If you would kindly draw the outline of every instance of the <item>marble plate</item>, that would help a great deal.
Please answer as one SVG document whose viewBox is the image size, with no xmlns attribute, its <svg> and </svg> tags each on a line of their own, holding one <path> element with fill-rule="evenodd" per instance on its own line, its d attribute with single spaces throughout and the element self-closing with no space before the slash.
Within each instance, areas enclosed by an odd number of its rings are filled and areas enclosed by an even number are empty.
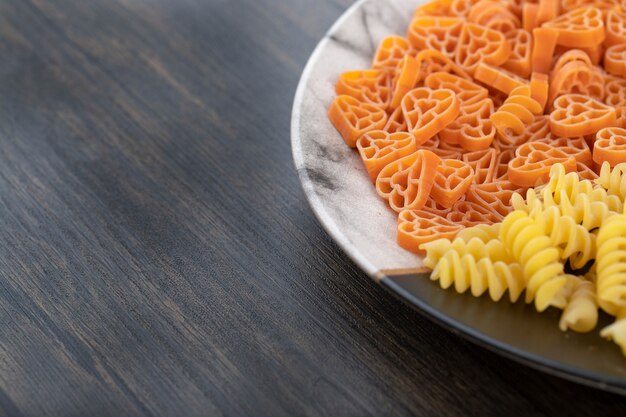
<svg viewBox="0 0 626 417">
<path fill-rule="evenodd" d="M 477 298 L 443 290 L 430 281 L 419 257 L 401 249 L 395 242 L 396 216 L 377 195 L 355 151 L 347 147 L 340 136 L 327 119 L 327 110 L 335 95 L 334 86 L 339 74 L 347 70 L 369 68 L 377 43 L 388 34 L 404 34 L 413 11 L 421 0 L 359 0 L 332 27 L 313 53 L 304 71 L 295 97 L 292 119 L 292 144 L 294 159 L 304 191 L 315 214 L 325 229 L 348 255 L 372 278 L 434 320 L 484 346 L 541 370 L 607 390 L 626 394 L 626 361 L 617 346 L 600 338 L 597 330 L 587 334 L 564 333 L 558 330 L 559 311 L 550 311 L 540 315 L 524 303 L 492 302 L 485 297 Z M 609 317 L 602 317 L 600 327 L 609 323 Z"/>
</svg>

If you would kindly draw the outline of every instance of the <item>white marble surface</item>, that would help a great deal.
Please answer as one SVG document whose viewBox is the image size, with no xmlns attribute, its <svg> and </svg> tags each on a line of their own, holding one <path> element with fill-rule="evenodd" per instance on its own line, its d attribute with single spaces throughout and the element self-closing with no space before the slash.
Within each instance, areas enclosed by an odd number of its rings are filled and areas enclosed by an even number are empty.
<svg viewBox="0 0 626 417">
<path fill-rule="evenodd" d="M 369 68 L 376 48 L 381 39 L 391 34 L 405 34 L 411 17 L 416 6 L 423 2 L 419 0 L 361 0 L 356 3 L 337 21 L 317 47 L 305 69 L 295 98 L 292 123 L 292 144 L 295 163 L 308 199 L 317 217 L 327 231 L 350 257 L 371 276 L 376 276 L 379 270 L 414 268 L 422 267 L 421 258 L 404 250 L 396 244 L 396 222 L 397 216 L 377 194 L 355 150 L 349 148 L 327 118 L 327 110 L 335 96 L 334 86 L 340 74 L 349 70 Z"/>
</svg>

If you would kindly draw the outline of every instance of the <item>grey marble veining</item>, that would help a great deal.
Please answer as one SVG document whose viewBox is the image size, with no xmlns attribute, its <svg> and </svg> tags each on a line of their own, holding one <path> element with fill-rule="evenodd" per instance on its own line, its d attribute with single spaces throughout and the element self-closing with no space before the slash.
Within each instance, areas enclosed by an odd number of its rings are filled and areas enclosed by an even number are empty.
<svg viewBox="0 0 626 417">
<path fill-rule="evenodd" d="M 422 266 L 421 258 L 404 250 L 396 244 L 396 222 L 397 216 L 377 194 L 356 151 L 347 147 L 340 135 L 328 120 L 327 111 L 335 95 L 334 87 L 340 74 L 344 71 L 369 68 L 378 43 L 386 36 L 393 34 L 405 34 L 415 7 L 423 1 L 417 0 L 363 0 L 358 2 L 341 18 L 320 43 L 303 74 L 294 105 L 292 128 L 292 139 L 295 162 L 308 198 L 318 219 L 346 252 L 371 276 L 382 269 L 415 268 Z"/>
</svg>

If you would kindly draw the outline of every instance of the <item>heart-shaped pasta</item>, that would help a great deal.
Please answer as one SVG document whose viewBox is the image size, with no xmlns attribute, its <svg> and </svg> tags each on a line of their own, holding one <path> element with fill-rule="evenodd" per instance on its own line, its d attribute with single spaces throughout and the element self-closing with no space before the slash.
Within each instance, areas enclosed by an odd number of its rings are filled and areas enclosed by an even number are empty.
<svg viewBox="0 0 626 417">
<path fill-rule="evenodd" d="M 383 129 L 389 133 L 408 132 L 408 128 L 401 107 L 398 107 L 390 114 L 386 123 Z"/>
<path fill-rule="evenodd" d="M 356 147 L 356 140 L 365 133 L 369 131 L 382 129 L 385 125 L 387 120 L 387 113 L 381 108 L 371 104 L 361 102 L 353 97 L 345 95 L 339 95 L 332 103 L 328 113 L 328 117 L 338 131 L 339 131 L 347 145 L 353 148 Z"/>
<path fill-rule="evenodd" d="M 512 205 L 511 198 L 514 193 L 518 193 L 522 194 L 525 190 L 525 187 L 520 187 L 506 180 L 497 181 L 481 184 L 473 184 L 468 191 L 467 196 L 467 200 L 496 213 L 501 216 L 505 216 L 512 211 Z"/>
<path fill-rule="evenodd" d="M 385 166 L 394 161 L 409 155 L 417 151 L 417 146 L 415 142 L 415 138 L 410 134 L 405 132 L 394 133 L 390 133 L 380 130 L 365 133 L 357 142 L 357 149 L 372 181 L 375 183 L 377 177 L 380 172 Z"/>
<path fill-rule="evenodd" d="M 480 62 L 497 66 L 503 64 L 508 58 L 511 52 L 510 46 L 503 33 L 471 23 L 466 23 L 463 27 L 458 43 L 455 56 L 455 62 L 469 73 L 473 74 Z"/>
<path fill-rule="evenodd" d="M 584 137 L 570 138 L 555 138 L 550 135 L 536 141 L 547 144 L 560 150 L 564 153 L 575 158 L 579 162 L 591 167 L 592 165 L 592 153 Z"/>
<path fill-rule="evenodd" d="M 418 80 L 424 80 L 431 74 L 439 72 L 452 74 L 464 79 L 472 81 L 472 77 L 447 56 L 443 53 L 437 50 L 431 49 L 426 49 L 419 52 L 416 57 L 420 64 L 420 75 Z"/>
<path fill-rule="evenodd" d="M 488 90 L 472 81 L 463 78 L 456 75 L 444 72 L 437 72 L 429 75 L 425 78 L 424 83 L 425 86 L 434 90 L 445 88 L 454 91 L 460 102 L 460 106 L 466 106 L 488 98 Z"/>
<path fill-rule="evenodd" d="M 376 70 L 380 70 L 384 71 L 388 74 L 394 74 L 399 63 L 405 55 L 410 55 L 414 53 L 413 49 L 408 40 L 404 37 L 393 35 L 384 38 L 380 43 L 375 54 L 372 68 Z"/>
<path fill-rule="evenodd" d="M 452 17 L 418 16 L 414 18 L 409 27 L 408 34 L 408 38 L 413 47 L 419 50 L 434 49 L 450 57 L 453 57 L 464 25 L 464 20 Z"/>
<path fill-rule="evenodd" d="M 402 106 L 403 114 L 409 130 L 416 138 L 418 146 L 420 145 L 438 133 L 454 120 L 457 116 L 460 108 L 460 104 L 458 99 L 453 91 L 448 89 L 433 90 L 425 87 L 421 87 L 413 90 L 406 94 L 402 101 Z"/>
<path fill-rule="evenodd" d="M 444 159 L 441 164 L 437 167 L 437 171 L 434 185 L 431 191 L 431 198 L 442 207 L 446 208 L 450 208 L 466 193 L 473 181 L 474 174 L 472 168 L 467 164 L 461 161 L 449 159 Z"/>
<path fill-rule="evenodd" d="M 496 2 L 489 0 L 481 0 L 472 7 L 467 16 L 467 21 L 504 33 L 515 30 L 521 27 L 521 23 L 518 17 L 509 10 L 506 3 L 502 2 Z"/>
<path fill-rule="evenodd" d="M 520 146 L 516 151 L 516 157 L 509 164 L 509 180 L 514 184 L 521 187 L 532 187 L 537 185 L 546 183 L 549 179 L 551 167 L 558 163 L 562 163 L 567 172 L 572 172 L 576 170 L 576 159 L 559 149 L 542 142 L 529 142 Z"/>
<path fill-rule="evenodd" d="M 605 128 L 597 132 L 593 152 L 593 161 L 600 166 L 603 162 L 607 162 L 612 166 L 613 166 L 626 161 L 626 129 L 615 127 Z"/>
<path fill-rule="evenodd" d="M 397 240 L 400 247 L 415 253 L 420 253 L 419 245 L 443 238 L 451 239 L 455 237 L 458 232 L 464 228 L 464 226 L 453 222 L 438 214 L 423 210 L 404 210 L 399 215 L 398 219 Z"/>
<path fill-rule="evenodd" d="M 496 171 L 496 167 L 497 153 L 496 149 L 488 148 L 488 149 L 466 153 L 462 155 L 462 160 L 470 165 L 474 172 L 474 183 L 483 183 L 492 182 Z"/>
<path fill-rule="evenodd" d="M 379 195 L 388 201 L 392 209 L 399 212 L 405 209 L 420 209 L 425 205 L 434 184 L 437 167 L 441 162 L 440 158 L 431 151 L 422 149 L 387 165 L 380 172 L 376 181 L 376 188 Z"/>
<path fill-rule="evenodd" d="M 602 128 L 614 126 L 616 122 L 616 112 L 614 108 L 606 105 L 595 99 L 579 94 L 567 94 L 557 98 L 554 102 L 554 110 L 550 115 L 550 120 L 551 130 L 554 135 L 560 137 L 573 137 L 590 135 L 595 133 Z"/>
<path fill-rule="evenodd" d="M 445 142 L 440 139 L 439 135 L 437 135 L 421 146 L 425 147 L 430 144 L 436 139 L 437 143 L 437 147 L 430 146 L 426 148 L 430 150 L 436 154 L 443 159 L 452 159 L 461 160 L 462 156 L 465 152 L 463 148 L 456 144 L 450 144 Z"/>
<path fill-rule="evenodd" d="M 486 98 L 473 104 L 461 106 L 460 113 L 456 120 L 449 125 L 438 134 L 443 141 L 453 144 L 459 144 L 464 150 L 471 151 L 475 151 L 485 149 L 489 147 L 494 139 L 496 131 L 492 124 L 490 117 L 494 110 L 493 102 L 490 98 Z"/>
<path fill-rule="evenodd" d="M 374 70 L 365 70 L 363 71 L 351 71 L 343 73 L 340 77 L 336 85 L 336 93 L 339 95 L 347 95 L 352 97 L 361 102 L 375 105 L 385 110 L 389 106 L 391 95 L 390 91 L 389 78 L 384 71 Z"/>
<path fill-rule="evenodd" d="M 508 166 L 509 162 L 515 158 L 515 149 L 506 149 L 499 151 L 496 160 L 496 168 L 494 172 L 494 176 L 493 181 L 508 181 Z"/>
<path fill-rule="evenodd" d="M 455 223 L 464 225 L 466 227 L 472 227 L 481 224 L 494 224 L 502 221 L 503 217 L 500 214 L 478 204 L 466 200 L 464 201 L 459 201 L 454 204 L 450 212 L 446 217 L 447 219 L 452 221 Z"/>
<path fill-rule="evenodd" d="M 593 47 L 603 42 L 605 38 L 605 32 L 603 14 L 599 8 L 591 6 L 577 8 L 543 24 L 544 28 L 553 28 L 558 30 L 559 34 L 557 42 L 561 45 L 574 48 L 585 47 Z"/>
</svg>

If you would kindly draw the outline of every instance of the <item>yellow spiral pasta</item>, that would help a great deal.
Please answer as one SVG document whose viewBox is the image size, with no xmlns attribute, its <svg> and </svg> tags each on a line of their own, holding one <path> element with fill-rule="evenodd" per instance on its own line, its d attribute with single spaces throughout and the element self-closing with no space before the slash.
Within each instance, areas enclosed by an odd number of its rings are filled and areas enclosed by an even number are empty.
<svg viewBox="0 0 626 417">
<path fill-rule="evenodd" d="M 445 243 L 437 241 L 422 245 L 427 252 L 428 264 L 434 264 L 431 280 L 438 281 L 442 288 L 447 289 L 453 285 L 457 292 L 463 293 L 470 289 L 472 295 L 479 297 L 488 290 L 490 298 L 495 301 L 499 301 L 508 289 L 510 301 L 515 302 L 525 288 L 525 282 L 521 265 L 515 262 L 499 240 L 492 240 L 487 243 L 475 237 L 466 242 L 459 237 L 454 240 L 442 255 L 442 249 Z"/>
<path fill-rule="evenodd" d="M 525 299 L 527 303 L 534 301 L 537 311 L 543 311 L 552 304 L 557 293 L 566 283 L 563 264 L 559 260 L 559 250 L 552 245 L 550 239 L 526 212 L 516 210 L 505 217 L 500 230 L 500 238 L 504 245 L 518 262 L 522 264 L 526 286 L 526 295 Z"/>
<path fill-rule="evenodd" d="M 597 241 L 596 270 L 596 280 L 598 299 L 599 304 L 608 314 L 616 315 L 626 308 L 626 215 L 618 214 L 607 219 L 602 225 L 598 233 Z"/>
<path fill-rule="evenodd" d="M 626 197 L 626 163 L 617 164 L 612 170 L 608 162 L 604 162 L 602 165 L 599 177 L 596 181 L 596 183 L 605 189 L 611 195 L 617 196 L 622 202 Z"/>
<path fill-rule="evenodd" d="M 574 201 L 577 195 L 584 193 L 588 194 L 592 193 L 594 186 L 592 182 L 588 180 L 581 180 L 577 172 L 566 173 L 565 167 L 561 164 L 555 164 L 551 169 L 549 182 L 545 186 L 538 190 L 544 205 L 558 205 L 565 196 L 570 202 Z"/>
<path fill-rule="evenodd" d="M 492 240 L 498 239 L 500 227 L 500 223 L 490 225 L 486 224 L 482 224 L 467 228 L 463 229 L 457 234 L 457 238 L 464 240 L 465 242 L 469 242 L 471 239 L 476 238 L 480 239 L 482 242 L 487 243 Z"/>
<path fill-rule="evenodd" d="M 438 239 L 434 241 L 422 244 L 419 248 L 426 252 L 424 260 L 424 265 L 430 269 L 434 269 L 442 257 L 447 253 L 452 252 L 456 252 L 461 255 L 470 254 L 476 258 L 489 258 L 494 261 L 513 262 L 513 259 L 504 246 L 499 240 L 492 240 L 486 243 L 478 238 L 466 240 L 457 237 L 452 241 L 445 239 Z"/>
<path fill-rule="evenodd" d="M 626 356 L 626 310 L 621 310 L 618 314 L 614 323 L 602 329 L 600 333 L 601 337 L 614 342 L 622 349 L 622 353 Z"/>
<path fill-rule="evenodd" d="M 567 302 L 560 319 L 559 326 L 562 331 L 571 330 L 582 333 L 591 331 L 596 327 L 598 320 L 598 310 L 595 283 L 570 275 L 568 280 L 573 284 Z"/>
<path fill-rule="evenodd" d="M 430 278 L 444 288 L 454 287 L 460 294 L 469 291 L 476 297 L 488 292 L 491 299 L 498 302 L 507 291 L 512 302 L 516 301 L 524 291 L 527 304 L 533 302 L 539 312 L 551 306 L 563 309 L 558 327 L 563 331 L 589 332 L 597 326 L 600 308 L 617 319 L 614 323 L 601 330 L 601 336 L 618 344 L 626 355 L 626 163 L 612 167 L 604 163 L 598 180 L 581 180 L 577 173 L 568 173 L 560 163 L 552 167 L 548 183 L 527 191 L 525 195 L 513 194 L 511 200 L 514 211 L 506 216 L 501 224 L 475 226 L 461 231 L 454 240 L 442 239 L 421 245 L 427 254 L 424 263 L 433 270 Z M 573 270 L 586 271 L 582 277 L 565 273 L 565 265 L 568 261 Z"/>
<path fill-rule="evenodd" d="M 545 234 L 550 237 L 551 244 L 560 250 L 560 259 L 570 261 L 570 265 L 575 269 L 582 269 L 595 255 L 595 243 L 596 237 L 584 227 L 576 222 L 574 218 L 570 216 L 564 216 L 556 205 L 545 208 L 539 208 L 533 211 L 531 215 L 536 224 L 540 226 Z"/>
<path fill-rule="evenodd" d="M 586 230 L 593 230 L 599 228 L 605 220 L 623 210 L 623 204 L 616 195 L 607 195 L 605 190 L 601 189 L 596 189 L 589 193 L 578 194 L 573 202 L 566 198 L 562 199 L 559 206 L 562 214 L 573 218 L 577 224 L 581 224 Z"/>
</svg>

